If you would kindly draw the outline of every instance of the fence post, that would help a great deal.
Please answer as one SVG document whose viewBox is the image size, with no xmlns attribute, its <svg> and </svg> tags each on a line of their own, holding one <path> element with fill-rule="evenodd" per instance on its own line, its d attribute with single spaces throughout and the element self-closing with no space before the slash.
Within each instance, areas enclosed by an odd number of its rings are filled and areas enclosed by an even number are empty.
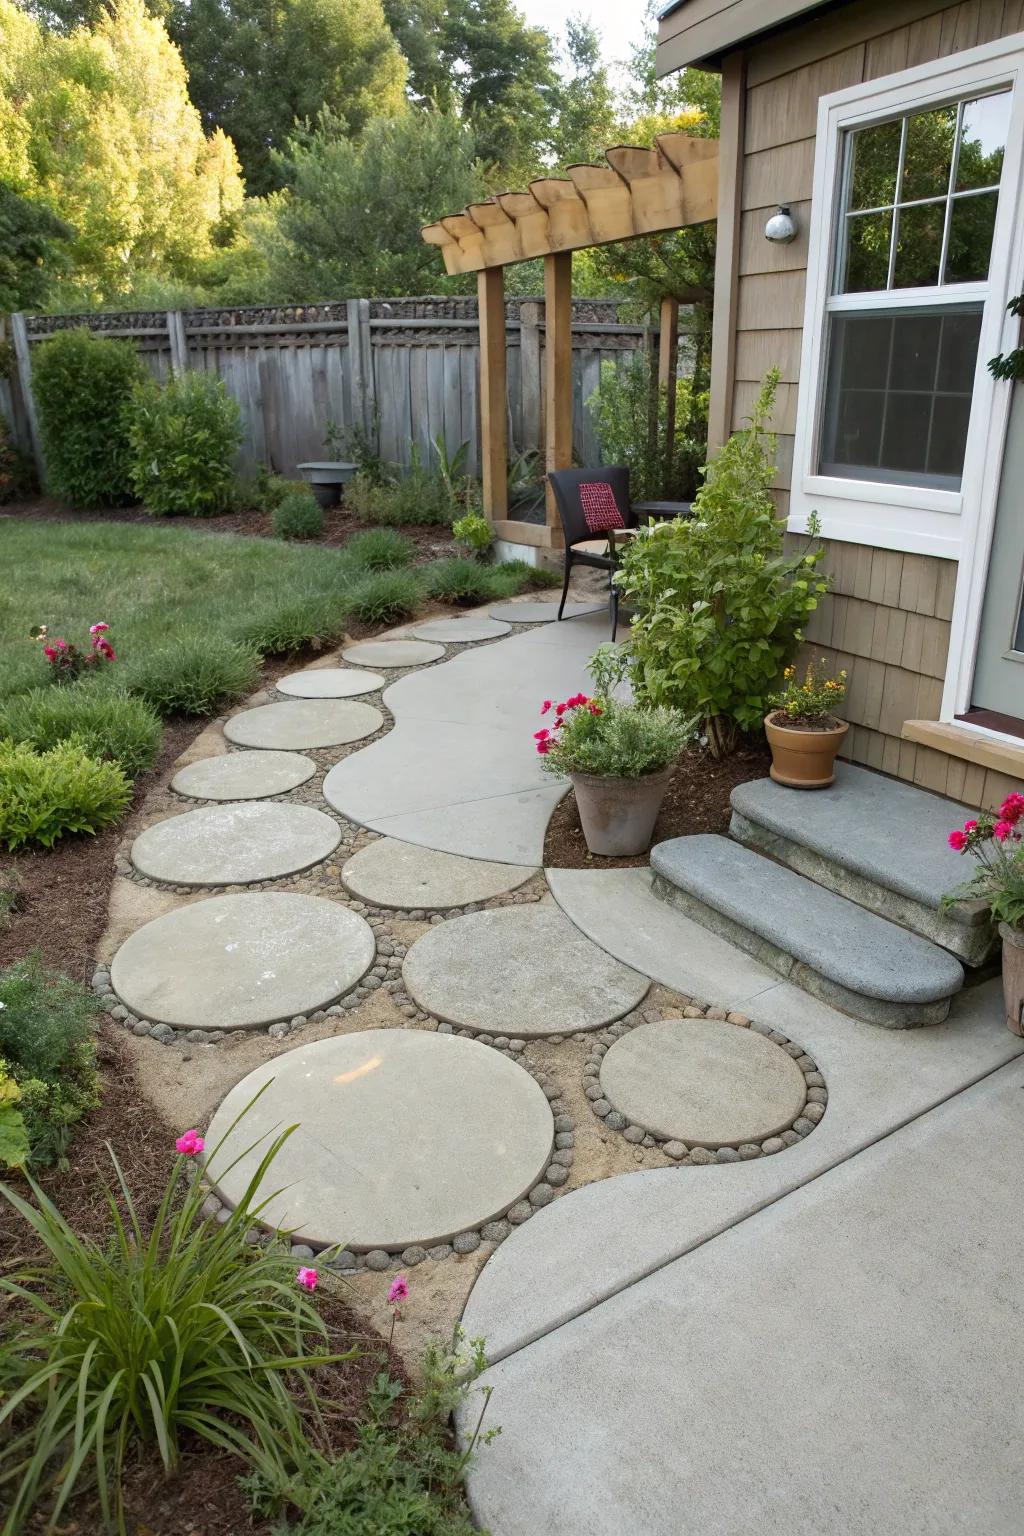
<svg viewBox="0 0 1024 1536">
<path fill-rule="evenodd" d="M 31 362 L 27 329 L 24 312 L 17 312 L 10 316 L 12 339 L 16 360 L 18 381 L 29 429 L 36 469 L 41 481 L 46 476 L 38 418 L 31 383 Z"/>
<path fill-rule="evenodd" d="M 376 416 L 376 398 L 370 326 L 369 301 L 365 299 L 347 300 L 348 337 L 351 399 L 350 404 L 350 425 L 359 428 L 369 438 L 375 434 Z"/>
<path fill-rule="evenodd" d="M 522 450 L 540 452 L 544 440 L 540 327 L 541 305 L 533 301 L 523 301 L 520 305 L 520 330 L 522 409 Z"/>
<path fill-rule="evenodd" d="M 168 311 L 166 318 L 170 349 L 170 362 L 173 375 L 179 376 L 188 370 L 188 352 L 183 313 L 179 311 Z"/>
</svg>

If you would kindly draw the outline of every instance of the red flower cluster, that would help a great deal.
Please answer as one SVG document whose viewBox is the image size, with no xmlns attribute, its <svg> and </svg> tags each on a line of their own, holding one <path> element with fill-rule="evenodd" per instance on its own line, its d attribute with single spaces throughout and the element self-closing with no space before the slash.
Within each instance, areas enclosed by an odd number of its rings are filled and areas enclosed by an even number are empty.
<svg viewBox="0 0 1024 1536">
<path fill-rule="evenodd" d="M 108 637 L 109 626 L 103 621 L 91 625 L 89 631 L 91 650 L 83 651 L 74 643 L 61 637 L 49 642 L 47 625 L 36 626 L 30 633 L 30 637 L 40 643 L 44 654 L 60 680 L 73 680 L 91 666 L 116 661 L 116 653 Z"/>
<path fill-rule="evenodd" d="M 553 707 L 556 717 L 553 731 L 545 727 L 534 733 L 538 755 L 546 755 L 550 751 L 555 739 L 554 732 L 565 726 L 567 712 L 584 707 L 590 715 L 598 718 L 603 712 L 599 705 L 586 695 L 581 692 L 564 701 L 556 704 L 550 699 L 544 701 L 540 712 L 542 716 L 549 713 Z"/>
<path fill-rule="evenodd" d="M 1013 792 L 1004 800 L 999 809 L 998 819 L 983 813 L 980 818 L 967 819 L 962 829 L 955 829 L 948 835 L 948 844 L 955 852 L 970 852 L 991 838 L 1000 843 L 1023 841 L 1022 833 L 1014 829 L 1024 816 L 1024 794 Z"/>
</svg>

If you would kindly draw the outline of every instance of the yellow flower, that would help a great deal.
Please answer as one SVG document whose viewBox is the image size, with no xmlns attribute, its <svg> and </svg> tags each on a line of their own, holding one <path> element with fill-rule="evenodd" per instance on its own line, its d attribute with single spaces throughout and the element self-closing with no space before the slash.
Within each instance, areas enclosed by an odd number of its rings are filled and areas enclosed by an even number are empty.
<svg viewBox="0 0 1024 1536">
<path fill-rule="evenodd" d="M 794 674 L 794 670 L 793 666 L 790 666 L 785 669 L 784 674 L 784 679 L 790 679 Z"/>
</svg>

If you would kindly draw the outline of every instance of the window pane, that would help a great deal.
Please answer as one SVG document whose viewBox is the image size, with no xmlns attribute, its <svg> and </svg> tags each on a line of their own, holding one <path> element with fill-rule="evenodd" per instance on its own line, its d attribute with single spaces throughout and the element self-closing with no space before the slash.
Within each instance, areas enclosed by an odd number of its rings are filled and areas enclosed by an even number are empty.
<svg viewBox="0 0 1024 1536">
<path fill-rule="evenodd" d="M 896 255 L 892 287 L 899 288 L 936 285 L 938 281 L 946 203 L 940 202 L 900 208 L 897 215 Z"/>
<path fill-rule="evenodd" d="M 1011 92 L 1005 91 L 964 104 L 956 183 L 956 190 L 997 186 L 1000 178 L 1010 115 Z"/>
<path fill-rule="evenodd" d="M 844 464 L 872 467 L 879 465 L 885 402 L 884 392 L 856 391 L 844 391 L 838 401 L 838 415 L 831 451 L 836 460 Z"/>
<path fill-rule="evenodd" d="M 881 463 L 892 471 L 924 473 L 926 469 L 931 415 L 932 395 L 924 393 L 892 393 L 887 397 Z"/>
<path fill-rule="evenodd" d="M 899 201 L 904 202 L 945 195 L 948 191 L 957 112 L 955 105 L 912 116 L 908 119 L 904 168 Z"/>
<path fill-rule="evenodd" d="M 940 475 L 954 475 L 959 478 L 963 465 L 970 412 L 970 398 L 964 395 L 940 396 L 935 399 L 928 467 L 930 472 Z"/>
<path fill-rule="evenodd" d="M 892 213 L 851 216 L 846 219 L 847 242 L 841 292 L 884 291 L 887 287 L 892 221 Z"/>
<path fill-rule="evenodd" d="M 890 387 L 900 390 L 933 390 L 935 383 L 941 329 L 932 315 L 913 315 L 902 319 L 897 334 L 898 345 L 894 347 L 890 376 Z"/>
<path fill-rule="evenodd" d="M 938 372 L 936 384 L 938 390 L 944 392 L 970 392 L 976 366 L 981 322 L 979 311 L 947 313 L 943 321 Z"/>
<path fill-rule="evenodd" d="M 860 316 L 854 325 L 836 325 L 834 332 L 835 343 L 842 349 L 841 361 L 836 361 L 844 389 L 885 389 L 889 373 L 892 320 L 886 316 Z"/>
<path fill-rule="evenodd" d="M 944 278 L 945 283 L 981 281 L 987 279 L 999 193 L 991 192 L 956 198 L 952 201 L 950 230 Z"/>
<path fill-rule="evenodd" d="M 898 120 L 855 131 L 850 135 L 849 150 L 852 160 L 848 206 L 850 210 L 875 208 L 891 205 L 895 200 L 895 194 L 902 123 Z"/>
</svg>

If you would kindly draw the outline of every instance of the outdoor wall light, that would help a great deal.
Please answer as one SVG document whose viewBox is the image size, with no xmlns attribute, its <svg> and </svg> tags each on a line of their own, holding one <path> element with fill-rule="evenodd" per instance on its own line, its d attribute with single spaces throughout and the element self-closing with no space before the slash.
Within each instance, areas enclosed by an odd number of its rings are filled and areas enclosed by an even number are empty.
<svg viewBox="0 0 1024 1536">
<path fill-rule="evenodd" d="M 788 205 L 780 205 L 776 213 L 770 217 L 766 224 L 764 233 L 767 240 L 774 243 L 787 244 L 795 239 L 797 232 L 797 226 L 792 216 Z"/>
</svg>

